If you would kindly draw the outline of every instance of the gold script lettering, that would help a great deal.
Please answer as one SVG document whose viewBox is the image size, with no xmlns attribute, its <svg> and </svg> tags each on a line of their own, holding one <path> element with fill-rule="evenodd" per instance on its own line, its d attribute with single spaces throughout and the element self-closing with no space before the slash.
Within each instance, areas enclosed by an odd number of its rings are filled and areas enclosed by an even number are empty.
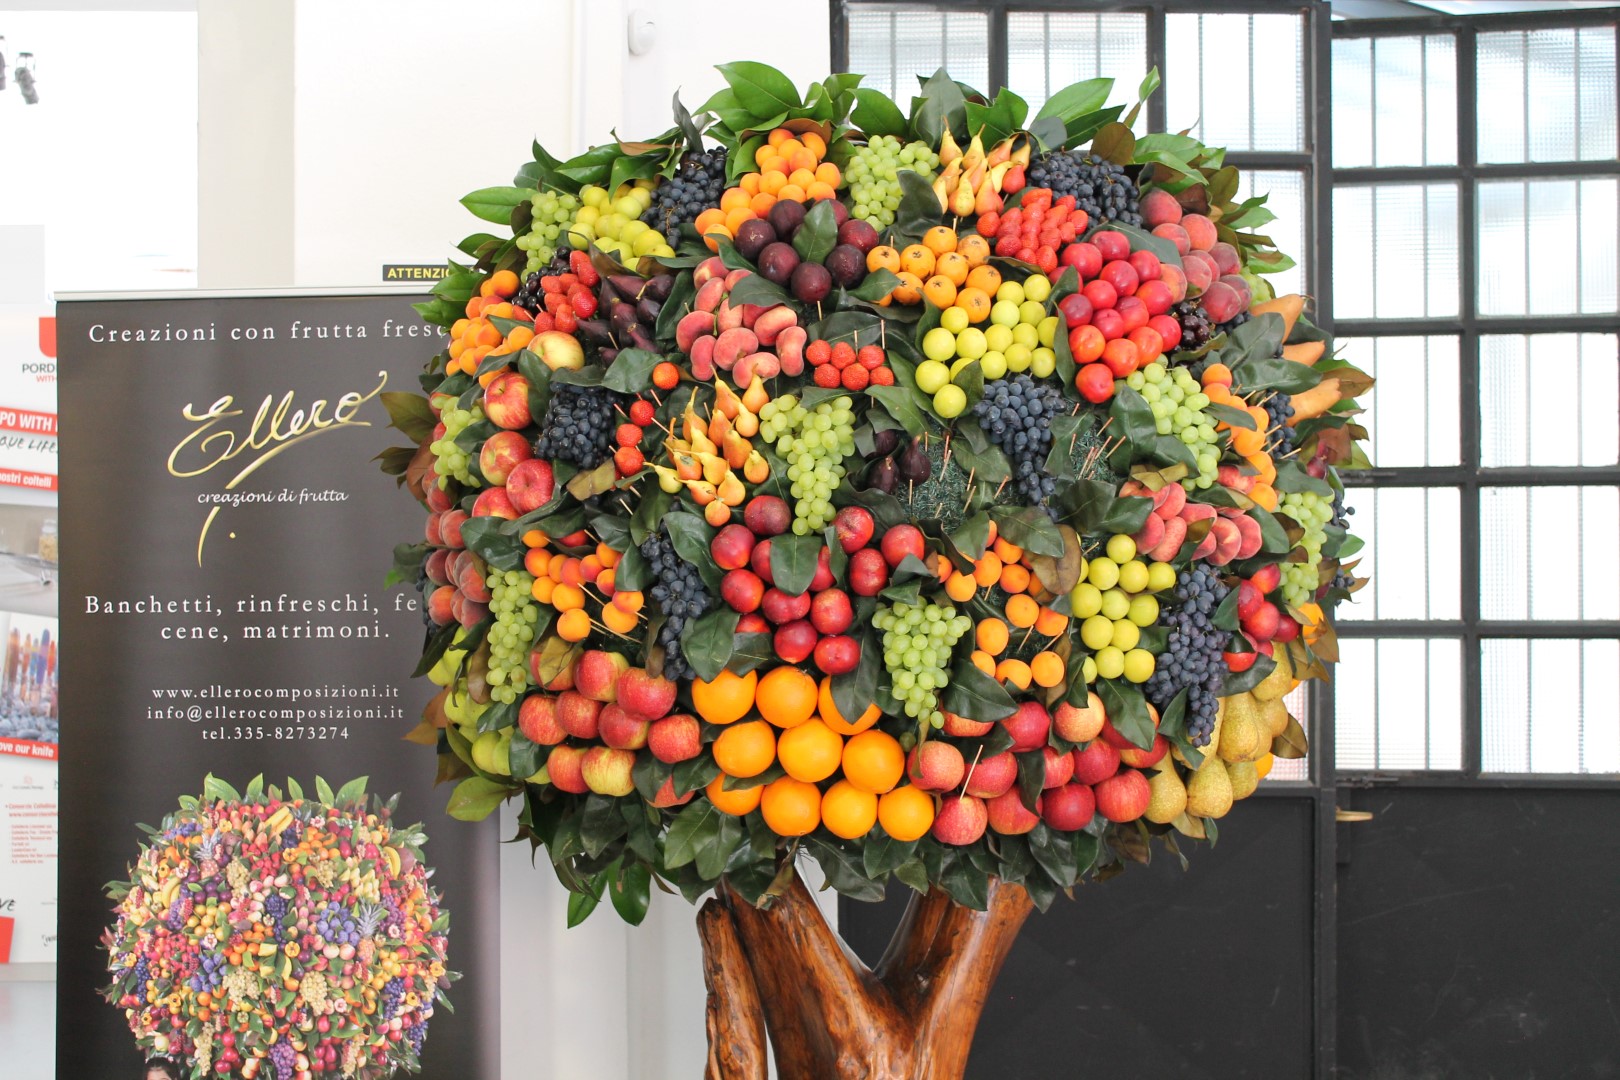
<svg viewBox="0 0 1620 1080">
<path fill-rule="evenodd" d="M 379 383 L 369 393 L 347 392 L 339 398 L 329 418 L 323 414 L 328 407 L 326 399 L 319 399 L 306 409 L 294 409 L 295 391 L 289 391 L 279 399 L 266 394 L 245 431 L 234 430 L 229 421 L 246 414 L 228 394 L 200 412 L 189 402 L 182 410 L 183 419 L 197 426 L 174 447 L 167 459 L 167 471 L 178 479 L 199 476 L 245 455 L 252 455 L 223 487 L 232 491 L 253 472 L 285 450 L 317 435 L 350 427 L 370 427 L 370 421 L 355 419 L 360 407 L 380 394 L 388 382 L 387 372 L 378 371 Z M 197 557 L 199 566 L 208 530 L 222 507 L 212 507 L 199 534 Z"/>
</svg>

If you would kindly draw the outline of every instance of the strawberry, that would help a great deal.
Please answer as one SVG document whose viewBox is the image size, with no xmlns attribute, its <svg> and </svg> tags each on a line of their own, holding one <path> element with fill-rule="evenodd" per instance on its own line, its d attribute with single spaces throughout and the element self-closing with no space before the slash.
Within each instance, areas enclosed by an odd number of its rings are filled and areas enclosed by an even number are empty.
<svg viewBox="0 0 1620 1080">
<path fill-rule="evenodd" d="M 572 334 L 577 328 L 577 318 L 572 309 L 565 304 L 559 306 L 559 310 L 554 313 L 555 321 L 555 329 L 563 332 Z"/>
<path fill-rule="evenodd" d="M 580 283 L 588 287 L 595 287 L 600 281 L 600 274 L 592 264 L 588 252 L 576 250 L 570 253 L 569 262 L 570 268 L 577 277 Z"/>
<path fill-rule="evenodd" d="M 598 306 L 598 301 L 595 294 L 582 286 L 571 290 L 568 295 L 572 305 L 572 309 L 576 317 L 582 319 L 589 319 L 596 313 Z"/>
</svg>

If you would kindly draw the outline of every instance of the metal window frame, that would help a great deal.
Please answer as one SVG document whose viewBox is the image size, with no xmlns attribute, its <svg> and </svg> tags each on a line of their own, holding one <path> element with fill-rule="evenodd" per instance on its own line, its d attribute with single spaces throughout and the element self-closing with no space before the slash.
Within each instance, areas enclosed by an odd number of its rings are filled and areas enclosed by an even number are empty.
<svg viewBox="0 0 1620 1080">
<path fill-rule="evenodd" d="M 1476 200 L 1480 181 L 1620 177 L 1620 157 L 1596 161 L 1485 163 L 1478 162 L 1477 38 L 1480 33 L 1614 26 L 1620 53 L 1620 6 L 1600 9 L 1536 11 L 1504 14 L 1339 21 L 1332 26 L 1334 40 L 1446 34 L 1456 41 L 1456 165 L 1376 166 L 1331 169 L 1332 184 L 1371 185 L 1442 181 L 1458 185 L 1459 313 L 1455 317 L 1338 320 L 1334 328 L 1339 337 L 1447 336 L 1458 339 L 1460 466 L 1379 468 L 1343 474 L 1347 488 L 1451 487 L 1459 491 L 1461 516 L 1461 607 L 1458 620 L 1342 620 L 1336 628 L 1343 639 L 1401 638 L 1455 640 L 1461 647 L 1462 769 L 1442 771 L 1339 769 L 1339 786 L 1405 785 L 1415 787 L 1544 788 L 1609 788 L 1617 779 L 1613 773 L 1483 773 L 1482 644 L 1489 639 L 1620 639 L 1620 621 L 1482 620 L 1480 492 L 1489 487 L 1620 487 L 1620 466 L 1481 468 L 1480 343 L 1485 336 L 1563 333 L 1614 333 L 1620 329 L 1620 315 L 1482 316 L 1478 310 L 1479 227 Z M 1331 719 L 1334 695 L 1319 686 L 1313 702 Z"/>
</svg>

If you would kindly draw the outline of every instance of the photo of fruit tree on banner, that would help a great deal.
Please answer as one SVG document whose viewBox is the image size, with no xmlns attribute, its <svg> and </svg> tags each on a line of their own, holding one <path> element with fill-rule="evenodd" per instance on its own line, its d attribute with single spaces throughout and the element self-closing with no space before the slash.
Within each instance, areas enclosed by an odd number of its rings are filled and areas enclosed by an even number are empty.
<svg viewBox="0 0 1620 1080">
<path fill-rule="evenodd" d="M 720 67 L 729 87 L 646 142 L 609 142 L 562 162 L 537 145 L 512 185 L 472 192 L 462 202 L 500 232 L 474 234 L 420 313 L 450 330 L 451 347 L 427 363 L 420 394 L 385 395 L 395 424 L 416 444 L 384 452 L 383 464 L 428 511 L 425 541 L 396 547 L 392 579 L 422 589 L 429 636 L 418 672 L 443 687 L 410 737 L 437 749 L 453 816 L 478 819 L 516 797 L 523 834 L 548 852 L 578 922 L 606 897 L 625 920 L 640 922 L 655 880 L 698 900 L 709 987 L 710 1076 L 764 1077 L 767 1038 L 782 1076 L 960 1077 L 979 1008 L 1024 916 L 1183 837 L 1214 840 L 1219 819 L 1256 789 L 1275 758 L 1305 755 L 1306 735 L 1281 698 L 1338 657 L 1331 610 L 1359 587 L 1338 469 L 1367 466 L 1355 400 L 1373 381 L 1341 360 L 1298 296 L 1274 297 L 1264 275 L 1294 265 L 1267 238 L 1265 196 L 1237 201 L 1238 172 L 1188 134 L 1133 134 L 1142 106 L 1109 105 L 1110 79 L 1065 87 L 1034 114 L 1008 89 L 989 97 L 936 72 L 906 107 L 842 74 L 800 91 L 772 67 L 742 61 Z M 869 973 L 841 949 L 794 871 L 807 855 L 842 895 L 875 901 L 894 878 L 918 893 L 882 967 Z"/>
</svg>

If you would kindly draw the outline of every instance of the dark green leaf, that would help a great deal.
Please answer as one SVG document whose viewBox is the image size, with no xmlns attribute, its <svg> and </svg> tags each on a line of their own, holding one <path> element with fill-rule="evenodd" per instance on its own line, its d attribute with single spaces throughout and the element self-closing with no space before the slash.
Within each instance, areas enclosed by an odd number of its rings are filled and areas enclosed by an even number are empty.
<svg viewBox="0 0 1620 1080">
<path fill-rule="evenodd" d="M 709 754 L 705 753 L 696 758 L 678 763 L 673 770 L 673 782 L 676 796 L 680 796 L 707 786 L 721 771 L 718 765 Z"/>
<path fill-rule="evenodd" d="M 819 553 L 823 545 L 823 538 L 819 535 L 798 535 L 786 533 L 771 539 L 770 560 L 771 571 L 775 586 L 790 596 L 799 595 L 808 589 L 817 568 Z"/>
<path fill-rule="evenodd" d="M 724 670 L 731 657 L 739 614 L 727 605 L 708 612 L 700 618 L 685 625 L 680 636 L 683 654 L 699 679 L 712 681 Z"/>
<path fill-rule="evenodd" d="M 638 547 L 657 532 L 659 523 L 668 511 L 673 502 L 674 496 L 658 487 L 652 487 L 639 500 L 631 520 L 630 533 L 632 544 Z"/>
<path fill-rule="evenodd" d="M 1276 491 L 1283 493 L 1314 493 L 1325 499 L 1332 499 L 1335 493 L 1327 481 L 1314 478 L 1293 458 L 1285 458 L 1277 463 L 1277 476 L 1273 486 Z"/>
<path fill-rule="evenodd" d="M 745 840 L 745 828 L 741 819 L 728 814 L 720 815 L 713 842 L 698 851 L 695 857 L 695 867 L 702 877 L 710 880 L 719 878 L 733 853 Z"/>
<path fill-rule="evenodd" d="M 923 434 L 928 428 L 928 421 L 918 401 L 918 393 L 899 386 L 869 386 L 866 393 L 878 401 L 889 415 L 903 426 L 908 433 L 914 436 Z"/>
<path fill-rule="evenodd" d="M 882 881 L 869 878 L 862 867 L 859 849 L 845 843 L 834 843 L 812 835 L 805 847 L 822 867 L 828 884 L 842 895 L 868 902 L 878 902 L 884 898 L 885 889 Z"/>
<path fill-rule="evenodd" d="M 1112 78 L 1097 78 L 1072 84 L 1061 89 L 1049 97 L 1035 116 L 1036 122 L 1048 117 L 1055 117 L 1063 120 L 1093 112 L 1105 106 L 1112 90 L 1113 82 Z"/>
<path fill-rule="evenodd" d="M 1036 811 L 1038 798 L 1044 788 L 1045 780 L 1045 764 L 1044 755 L 1040 750 L 1015 754 L 1017 765 L 1017 783 L 1020 800 L 1024 806 L 1032 812 Z"/>
<path fill-rule="evenodd" d="M 837 244 L 838 223 L 832 205 L 832 200 L 820 200 L 810 208 L 798 230 L 794 234 L 792 244 L 804 262 L 821 263 Z"/>
<path fill-rule="evenodd" d="M 882 651 L 875 633 L 867 625 L 856 635 L 861 649 L 860 662 L 854 670 L 833 677 L 831 687 L 833 702 L 839 713 L 849 723 L 853 723 L 865 714 L 866 710 L 877 702 L 879 681 L 882 669 Z"/>
<path fill-rule="evenodd" d="M 952 848 L 944 851 L 941 858 L 941 869 L 938 878 L 938 885 L 959 904 L 972 910 L 985 911 L 988 907 L 988 873 L 974 865 L 969 854 L 961 849 Z"/>
<path fill-rule="evenodd" d="M 384 392 L 379 397 L 390 417 L 390 426 L 399 430 L 415 443 L 421 443 L 431 436 L 438 421 L 427 398 L 421 395 L 407 392 Z"/>
<path fill-rule="evenodd" d="M 894 136 L 904 141 L 907 131 L 906 117 L 888 96 L 878 90 L 868 87 L 859 87 L 854 90 L 856 104 L 850 118 L 854 125 L 870 138 L 880 136 Z"/>
<path fill-rule="evenodd" d="M 696 799 L 682 809 L 670 824 L 666 839 L 664 865 L 666 869 L 673 870 L 694 861 L 702 853 L 712 847 L 718 836 L 721 818 L 725 816 L 708 799 Z M 677 790 L 680 783 L 677 777 Z"/>
<path fill-rule="evenodd" d="M 581 837 L 586 854 L 594 858 L 601 854 L 610 845 L 625 834 L 627 824 L 618 809 L 617 800 L 599 795 L 591 794 L 586 797 L 581 823 Z"/>
<path fill-rule="evenodd" d="M 734 93 L 738 104 L 756 117 L 770 117 L 780 112 L 793 109 L 801 104 L 801 99 L 791 80 L 781 72 L 765 64 L 751 61 L 739 61 L 716 66 Z"/>
<path fill-rule="evenodd" d="M 595 910 L 600 902 L 599 884 L 590 891 L 570 893 L 567 911 L 567 928 L 571 929 L 583 923 Z"/>
<path fill-rule="evenodd" d="M 1109 720 L 1117 730 L 1135 745 L 1144 749 L 1151 748 L 1155 732 L 1155 726 L 1140 688 L 1120 680 L 1099 679 L 1094 688 L 1103 702 Z"/>
<path fill-rule="evenodd" d="M 481 556 L 490 566 L 500 570 L 512 570 L 521 567 L 527 550 L 521 539 L 506 534 L 500 530 L 506 519 L 489 516 L 468 519 L 462 526 L 462 536 L 467 548 Z"/>
<path fill-rule="evenodd" d="M 1033 554 L 1060 557 L 1064 551 L 1063 535 L 1045 511 L 1037 507 L 997 505 L 990 509 L 990 515 L 997 522 L 999 535 L 1005 536 L 1007 540 Z"/>
<path fill-rule="evenodd" d="M 650 565 L 642 555 L 638 547 L 632 546 L 624 555 L 615 572 L 615 588 L 627 591 L 641 591 L 651 586 L 655 579 Z"/>
<path fill-rule="evenodd" d="M 700 570 L 714 567 L 709 548 L 713 531 L 704 520 L 689 512 L 679 511 L 666 515 L 662 521 L 677 554 Z"/>
<path fill-rule="evenodd" d="M 738 282 L 728 295 L 728 302 L 734 307 L 745 304 L 750 304 L 765 308 L 787 303 L 791 299 L 787 291 L 759 273 L 751 273 Z"/>
<path fill-rule="evenodd" d="M 776 660 L 777 656 L 773 642 L 773 636 L 766 631 L 735 634 L 731 655 L 726 664 L 726 669 L 736 674 L 745 674 Z"/>
<path fill-rule="evenodd" d="M 1244 673 L 1228 672 L 1223 683 L 1221 692 L 1221 696 L 1231 696 L 1251 690 L 1266 678 L 1276 667 L 1275 660 L 1262 654 L 1257 656 L 1253 664 Z"/>
<path fill-rule="evenodd" d="M 981 722 L 988 722 L 1002 719 L 1016 712 L 1017 706 L 1003 685 L 982 671 L 965 657 L 956 661 L 950 672 L 950 680 L 940 697 L 941 709 Z"/>
<path fill-rule="evenodd" d="M 904 863 L 911 861 L 916 855 L 918 841 L 901 842 L 894 839 L 880 829 L 875 829 L 866 836 L 862 855 L 863 867 L 867 876 L 874 880 L 880 881 L 888 874 Z"/>
<path fill-rule="evenodd" d="M 1288 394 L 1300 393 L 1317 385 L 1323 377 L 1323 373 L 1310 366 L 1283 358 L 1268 356 L 1248 356 L 1232 366 L 1234 382 L 1246 391 L 1267 389 Z"/>
<path fill-rule="evenodd" d="M 608 389 L 628 394 L 639 394 L 651 388 L 651 372 L 663 358 L 654 353 L 636 348 L 626 348 L 621 351 L 609 366 L 603 378 L 602 385 Z"/>
<path fill-rule="evenodd" d="M 1251 430 L 1258 430 L 1254 417 L 1245 410 L 1216 402 L 1212 402 L 1205 406 L 1205 410 L 1217 420 L 1224 422 L 1233 427 L 1241 427 Z"/>
<path fill-rule="evenodd" d="M 849 291 L 849 295 L 856 299 L 871 302 L 876 302 L 889 295 L 900 282 L 898 276 L 886 269 L 881 268 L 868 274 L 859 286 Z"/>
<path fill-rule="evenodd" d="M 623 920 L 632 925 L 640 925 L 646 916 L 650 900 L 651 869 L 645 862 L 635 861 L 619 869 L 608 881 L 608 894 L 615 909 Z"/>
<path fill-rule="evenodd" d="M 919 104 L 912 119 L 912 132 L 918 138 L 932 146 L 940 146 L 945 130 L 960 131 L 965 129 L 965 98 L 959 85 L 941 68 L 923 84 Z"/>
<path fill-rule="evenodd" d="M 990 519 L 988 514 L 982 511 L 963 522 L 949 538 L 958 551 L 971 560 L 978 560 L 983 554 L 988 542 Z"/>
<path fill-rule="evenodd" d="M 471 192 L 460 200 L 464 207 L 481 219 L 502 225 L 508 225 L 514 208 L 534 196 L 536 190 L 514 187 L 490 187 Z"/>
<path fill-rule="evenodd" d="M 1114 432 L 1140 451 L 1145 452 L 1157 434 L 1155 420 L 1150 406 L 1140 393 L 1121 382 L 1116 384 L 1116 391 L 1110 410 Z"/>
<path fill-rule="evenodd" d="M 1103 159 L 1119 165 L 1130 165 L 1135 155 L 1135 138 L 1129 127 L 1122 123 L 1115 122 L 1106 125 L 1097 132 L 1092 143 L 1092 154 Z"/>
<path fill-rule="evenodd" d="M 893 226 L 894 242 L 897 246 L 918 242 L 927 229 L 939 224 L 943 213 L 938 196 L 934 192 L 930 181 L 914 170 L 906 169 L 897 171 L 897 178 L 902 192 L 900 205 L 897 209 Z"/>
</svg>

